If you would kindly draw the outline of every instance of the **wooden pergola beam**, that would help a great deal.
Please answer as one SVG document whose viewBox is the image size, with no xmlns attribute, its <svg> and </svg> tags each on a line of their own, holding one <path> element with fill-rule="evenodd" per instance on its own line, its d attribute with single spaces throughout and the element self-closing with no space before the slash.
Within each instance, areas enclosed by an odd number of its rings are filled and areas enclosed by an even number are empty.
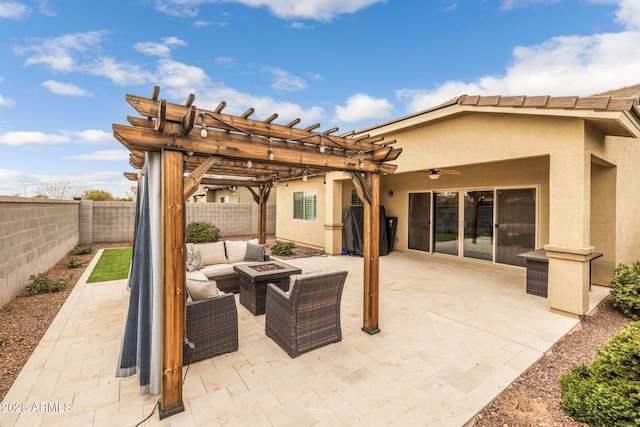
<svg viewBox="0 0 640 427">
<path fill-rule="evenodd" d="M 209 132 L 210 136 L 204 137 L 192 135 L 176 135 L 172 133 L 164 133 L 149 129 L 113 124 L 112 128 L 118 139 L 129 149 L 138 150 L 157 151 L 166 148 L 208 155 L 222 156 L 227 158 L 244 159 L 254 159 L 269 163 L 269 155 L 268 151 L 269 143 L 262 138 L 239 134 L 233 134 L 216 131 Z M 316 166 L 335 171 L 352 171 L 393 173 L 397 167 L 396 165 L 375 162 L 366 158 L 368 156 L 354 157 L 346 157 L 328 152 L 320 153 L 316 150 L 284 142 L 271 142 L 276 158 L 272 163 L 303 166 Z M 261 145 L 264 149 L 258 150 Z"/>
<path fill-rule="evenodd" d="M 214 164 L 221 159 L 213 156 L 208 158 L 203 162 L 188 176 L 184 178 L 184 201 L 190 197 L 198 190 L 199 186 L 204 175 Z"/>
<path fill-rule="evenodd" d="M 267 120 L 275 120 L 272 115 L 265 121 L 252 120 L 245 117 L 240 117 L 203 109 L 197 109 L 198 118 L 196 122 L 200 126 L 204 117 L 208 127 L 219 128 L 228 131 L 243 132 L 250 135 L 257 135 L 292 141 L 300 141 L 305 143 L 319 145 L 321 141 L 321 134 L 311 131 L 321 126 L 318 124 L 302 129 L 272 123 Z M 162 118 L 167 121 L 180 122 L 182 118 L 188 111 L 188 107 L 178 104 L 166 102 L 164 106 L 164 116 L 161 116 L 160 106 L 157 101 L 134 95 L 127 95 L 126 99 L 138 112 L 141 116 Z M 360 152 L 372 151 L 377 147 L 366 141 L 366 138 L 360 139 L 347 138 L 335 135 L 323 135 L 322 141 L 325 145 Z"/>
</svg>

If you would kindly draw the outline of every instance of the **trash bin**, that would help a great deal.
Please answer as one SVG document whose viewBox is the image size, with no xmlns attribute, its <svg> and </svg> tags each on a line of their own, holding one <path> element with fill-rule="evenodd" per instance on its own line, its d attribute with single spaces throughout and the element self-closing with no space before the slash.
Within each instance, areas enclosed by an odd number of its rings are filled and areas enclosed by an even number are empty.
<svg viewBox="0 0 640 427">
<path fill-rule="evenodd" d="M 388 252 L 392 252 L 395 239 L 397 225 L 398 217 L 386 217 L 385 220 L 386 220 L 387 234 Z"/>
</svg>

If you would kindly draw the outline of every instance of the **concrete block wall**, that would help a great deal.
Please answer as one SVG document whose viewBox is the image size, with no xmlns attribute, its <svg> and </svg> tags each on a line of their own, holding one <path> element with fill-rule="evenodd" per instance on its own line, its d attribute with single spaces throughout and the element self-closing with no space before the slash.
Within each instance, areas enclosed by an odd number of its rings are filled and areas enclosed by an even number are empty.
<svg viewBox="0 0 640 427">
<path fill-rule="evenodd" d="M 62 201 L 0 196 L 0 307 L 15 297 L 28 283 L 29 275 L 46 272 L 78 244 L 109 243 L 132 243 L 133 239 L 135 208 L 135 202 Z M 258 204 L 186 203 L 186 222 L 199 221 L 209 221 L 221 230 L 222 237 L 253 236 L 257 234 Z M 267 234 L 275 234 L 275 204 L 267 205 Z"/>
<path fill-rule="evenodd" d="M 28 284 L 30 276 L 45 272 L 55 264 L 79 243 L 79 211 L 80 203 L 76 201 L 61 201 L 0 196 L 0 307 L 18 295 Z"/>
<path fill-rule="evenodd" d="M 135 202 L 126 202 L 106 201 L 102 202 L 82 201 L 83 205 L 87 205 L 91 204 L 93 208 L 91 216 L 92 226 L 91 235 L 91 243 L 106 243 L 125 242 L 132 243 L 133 239 L 135 215 Z M 89 236 L 83 235 L 83 240 Z"/>
<path fill-rule="evenodd" d="M 244 204 L 234 203 L 186 203 L 186 223 L 207 221 L 211 223 L 220 229 L 222 237 L 243 236 L 250 236 L 257 235 L 258 225 L 258 205 L 255 203 Z M 267 205 L 267 234 L 275 234 L 275 217 L 276 213 L 275 204 Z"/>
</svg>

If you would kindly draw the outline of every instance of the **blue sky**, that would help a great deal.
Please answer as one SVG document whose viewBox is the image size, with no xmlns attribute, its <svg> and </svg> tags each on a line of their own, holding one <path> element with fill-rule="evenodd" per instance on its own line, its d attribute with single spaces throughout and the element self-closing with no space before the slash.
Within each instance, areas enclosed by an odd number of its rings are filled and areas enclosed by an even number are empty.
<svg viewBox="0 0 640 427">
<path fill-rule="evenodd" d="M 122 173 L 134 171 L 128 163 L 128 152 L 112 137 L 111 123 L 126 123 L 126 117 L 137 113 L 124 101 L 127 93 L 150 97 L 154 84 L 161 87 L 160 97 L 181 104 L 194 92 L 198 108 L 215 108 L 221 100 L 227 101 L 226 113 L 239 114 L 254 106 L 256 112 L 251 118 L 262 119 L 278 112 L 280 124 L 300 117 L 302 128 L 320 122 L 322 131 L 337 126 L 340 134 L 435 106 L 458 95 L 586 95 L 640 83 L 640 0 L 216 0 L 122 0 L 106 2 L 45 0 L 0 0 L 0 195 L 32 196 L 39 186 L 63 183 L 78 191 L 101 189 L 123 198 L 132 187 Z"/>
</svg>

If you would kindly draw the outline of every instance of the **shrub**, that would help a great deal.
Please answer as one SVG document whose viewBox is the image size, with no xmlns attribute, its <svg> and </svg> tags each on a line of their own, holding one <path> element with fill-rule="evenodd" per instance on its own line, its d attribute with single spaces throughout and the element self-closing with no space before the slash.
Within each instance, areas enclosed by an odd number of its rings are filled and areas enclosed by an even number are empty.
<svg viewBox="0 0 640 427">
<path fill-rule="evenodd" d="M 6 338 L 0 338 L 0 347 L 5 347 L 8 342 L 8 339 Z"/>
<path fill-rule="evenodd" d="M 293 249 L 295 246 L 295 242 L 286 242 L 278 241 L 272 246 L 270 251 L 272 255 L 283 256 L 289 256 L 294 254 Z"/>
<path fill-rule="evenodd" d="M 206 222 L 192 222 L 187 225 L 186 230 L 186 243 L 197 243 L 216 242 L 220 239 L 221 234 L 220 230 L 214 225 L 210 223 Z"/>
<path fill-rule="evenodd" d="M 634 426 L 640 425 L 640 322 L 634 322 L 610 339 L 606 345 L 597 351 L 597 357 L 589 364 L 576 367 L 559 379 L 563 398 L 560 404 L 566 414 L 573 419 L 586 423 L 593 427 Z"/>
<path fill-rule="evenodd" d="M 71 257 L 66 264 L 66 267 L 72 269 L 78 268 L 82 266 L 84 263 L 85 262 L 81 261 L 74 257 Z"/>
<path fill-rule="evenodd" d="M 82 255 L 91 254 L 93 251 L 93 247 L 90 245 L 83 246 L 79 245 L 77 245 L 71 252 L 72 255 Z"/>
<path fill-rule="evenodd" d="M 67 277 L 59 278 L 55 280 L 49 277 L 42 273 L 36 275 L 31 275 L 29 278 L 30 283 L 27 287 L 28 290 L 34 294 L 50 293 L 54 292 L 58 292 L 64 289 L 68 284 L 73 276 L 72 274 Z"/>
<path fill-rule="evenodd" d="M 621 263 L 614 271 L 614 278 L 610 284 L 612 288 L 610 292 L 613 301 L 613 305 L 618 308 L 621 312 L 630 317 L 635 321 L 640 320 L 640 262 L 636 262 L 630 267 Z"/>
</svg>

